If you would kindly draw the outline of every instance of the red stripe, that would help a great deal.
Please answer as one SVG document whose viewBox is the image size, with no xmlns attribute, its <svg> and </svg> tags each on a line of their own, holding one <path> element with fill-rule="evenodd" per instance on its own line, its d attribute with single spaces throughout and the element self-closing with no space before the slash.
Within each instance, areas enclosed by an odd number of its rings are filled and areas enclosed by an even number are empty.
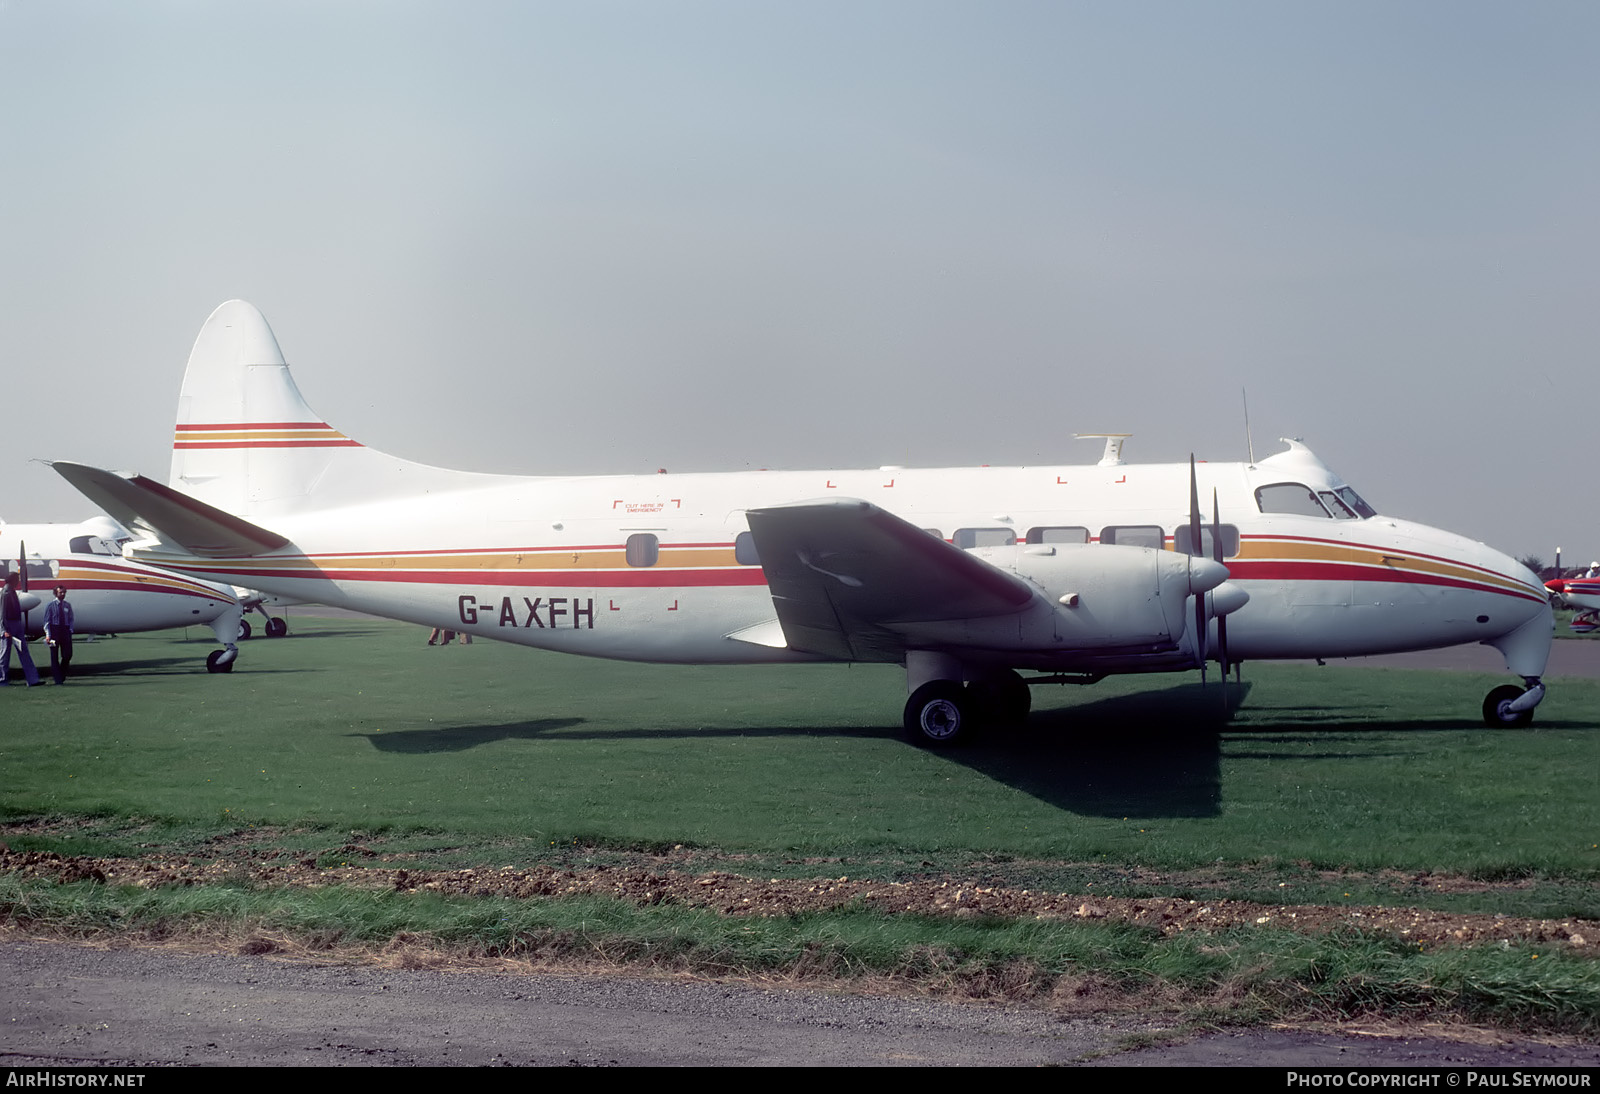
<svg viewBox="0 0 1600 1094">
<path fill-rule="evenodd" d="M 1267 544 L 1273 541 L 1294 542 L 1305 542 L 1347 549 L 1365 550 L 1393 557 L 1406 556 L 1476 570 L 1483 573 L 1515 580 L 1492 569 L 1445 556 L 1436 556 L 1408 549 L 1382 547 L 1353 542 L 1310 537 L 1280 535 L 1242 536 L 1258 544 Z"/>
<path fill-rule="evenodd" d="M 105 562 L 84 560 L 70 556 L 61 560 L 63 567 L 104 571 L 108 573 L 124 575 L 128 578 L 140 582 L 184 582 L 183 578 L 167 571 L 153 572 Z M 215 597 L 219 595 L 216 591 L 190 585 L 187 589 L 194 594 Z M 61 581 L 70 588 L 83 587 L 83 582 L 65 578 Z"/>
<path fill-rule="evenodd" d="M 329 552 L 300 556 L 308 560 L 331 559 L 387 558 L 468 555 L 468 556 L 565 554 L 625 550 L 625 543 L 598 544 L 562 546 L 529 546 L 482 548 L 454 548 L 361 552 Z M 661 542 L 658 547 L 664 551 L 687 549 L 733 549 L 734 544 L 730 542 L 680 543 Z"/>
<path fill-rule="evenodd" d="M 1425 585 L 1457 588 L 1494 593 L 1540 602 L 1544 600 L 1525 591 L 1415 571 L 1399 571 L 1381 567 L 1333 563 L 1305 562 L 1251 562 L 1232 560 L 1227 565 L 1233 580 L 1347 580 L 1379 583 Z"/>
<path fill-rule="evenodd" d="M 285 448 L 308 447 L 364 447 L 359 442 L 346 438 L 317 440 L 271 440 L 267 439 L 221 442 L 197 442 L 175 441 L 173 447 L 177 449 L 221 449 L 244 448 Z"/>
<path fill-rule="evenodd" d="M 60 579 L 56 583 L 66 588 L 69 593 L 88 591 L 134 592 L 143 593 L 158 593 L 183 596 L 221 603 L 229 603 L 233 599 L 220 593 L 196 591 L 179 587 L 140 583 L 87 580 Z"/>
<path fill-rule="evenodd" d="M 184 571 L 218 579 L 236 580 L 243 586 L 260 577 L 293 579 L 450 585 L 472 587 L 548 587 L 605 589 L 620 588 L 756 587 L 765 585 L 764 572 L 758 567 L 728 570 L 537 572 L 449 571 L 377 572 L 362 570 L 323 569 L 309 570 L 269 570 L 265 569 L 210 571 L 185 566 Z"/>
</svg>

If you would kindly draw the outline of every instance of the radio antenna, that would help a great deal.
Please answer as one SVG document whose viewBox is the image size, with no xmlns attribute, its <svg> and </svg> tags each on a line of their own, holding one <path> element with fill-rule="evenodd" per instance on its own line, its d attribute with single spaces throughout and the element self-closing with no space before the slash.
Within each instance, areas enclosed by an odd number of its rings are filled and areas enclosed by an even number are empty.
<svg viewBox="0 0 1600 1094">
<path fill-rule="evenodd" d="M 1254 465 L 1253 443 L 1249 423 L 1247 390 L 1242 386 L 1241 390 L 1247 439 L 1247 448 L 1249 464 L 1253 469 Z"/>
</svg>

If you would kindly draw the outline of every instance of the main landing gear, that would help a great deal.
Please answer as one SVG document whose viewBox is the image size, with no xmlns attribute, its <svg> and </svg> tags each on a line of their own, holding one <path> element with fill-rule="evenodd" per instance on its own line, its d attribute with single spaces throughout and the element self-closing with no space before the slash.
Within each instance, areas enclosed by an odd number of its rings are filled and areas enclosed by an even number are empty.
<svg viewBox="0 0 1600 1094">
<path fill-rule="evenodd" d="M 928 747 L 949 747 L 968 742 L 983 726 L 1016 724 L 1025 720 L 1031 707 L 1031 697 L 1028 686 L 1021 676 L 1012 669 L 986 672 L 966 684 L 954 679 L 932 679 L 913 689 L 904 711 L 904 726 L 907 736 L 913 743 Z"/>
<path fill-rule="evenodd" d="M 1514 685 L 1503 685 L 1495 688 L 1488 693 L 1483 704 L 1483 716 L 1485 724 L 1492 728 L 1506 728 L 1523 727 L 1532 723 L 1533 710 L 1544 697 L 1545 689 L 1539 677 L 1525 677 L 1527 688 L 1520 688 Z"/>
<path fill-rule="evenodd" d="M 261 609 L 262 613 L 267 619 L 264 628 L 265 635 L 270 638 L 278 638 L 287 635 L 287 622 L 281 617 L 267 616 L 265 609 Z M 242 641 L 251 638 L 253 631 L 251 624 L 247 619 L 241 619 L 238 632 L 238 640 Z"/>
</svg>

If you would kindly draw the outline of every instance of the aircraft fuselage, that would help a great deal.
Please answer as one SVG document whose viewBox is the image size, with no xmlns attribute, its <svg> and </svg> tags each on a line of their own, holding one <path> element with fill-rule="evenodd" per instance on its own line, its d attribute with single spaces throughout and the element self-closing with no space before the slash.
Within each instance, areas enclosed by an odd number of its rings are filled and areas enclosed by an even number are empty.
<svg viewBox="0 0 1600 1094">
<path fill-rule="evenodd" d="M 1004 568 L 1008 557 L 1035 541 L 1091 550 L 1104 543 L 1187 548 L 1188 465 L 1126 465 L 770 472 L 567 478 L 506 478 L 471 489 L 319 512 L 311 520 L 287 513 L 272 523 L 292 544 L 274 553 L 234 559 L 140 557 L 199 576 L 429 625 L 448 624 L 478 636 L 590 656 L 660 662 L 750 662 L 819 659 L 814 655 L 731 636 L 774 620 L 773 602 L 759 560 L 749 551 L 746 509 L 840 497 L 865 499 Z M 1348 656 L 1483 641 L 1496 643 L 1550 611 L 1534 576 L 1506 555 L 1464 537 L 1390 517 L 1263 512 L 1256 491 L 1275 484 L 1301 486 L 1308 495 L 1348 488 L 1312 459 L 1198 465 L 1201 495 L 1216 493 L 1227 569 L 1250 601 L 1228 617 L 1228 644 L 1234 660 Z M 1194 655 L 1115 657 L 1078 651 L 995 651 L 1014 668 L 1122 671 L 1169 669 Z M 1537 634 L 1520 637 L 1531 676 L 1543 670 Z"/>
</svg>

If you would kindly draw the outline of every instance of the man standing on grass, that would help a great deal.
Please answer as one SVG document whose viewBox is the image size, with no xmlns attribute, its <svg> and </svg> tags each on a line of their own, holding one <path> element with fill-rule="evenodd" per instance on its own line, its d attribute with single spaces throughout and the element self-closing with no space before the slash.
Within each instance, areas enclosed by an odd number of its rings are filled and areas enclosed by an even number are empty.
<svg viewBox="0 0 1600 1094">
<path fill-rule="evenodd" d="M 0 686 L 7 686 L 12 652 L 14 646 L 19 654 L 27 686 L 32 687 L 40 682 L 27 645 L 25 621 L 18 596 L 19 574 L 13 571 L 6 575 L 4 589 L 0 596 L 0 640 L 4 645 L 3 660 L 0 660 Z"/>
<path fill-rule="evenodd" d="M 53 591 L 55 599 L 45 608 L 45 637 L 50 650 L 52 676 L 56 685 L 63 685 L 72 659 L 73 645 L 73 610 L 66 598 L 67 591 L 64 585 L 56 585 Z"/>
</svg>

